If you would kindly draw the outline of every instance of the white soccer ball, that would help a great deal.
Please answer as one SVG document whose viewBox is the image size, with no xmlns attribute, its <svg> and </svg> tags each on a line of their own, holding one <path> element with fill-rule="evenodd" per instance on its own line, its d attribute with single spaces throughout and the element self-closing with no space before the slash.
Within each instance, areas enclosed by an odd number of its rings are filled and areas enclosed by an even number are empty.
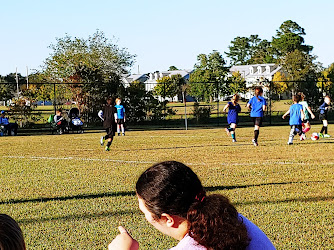
<svg viewBox="0 0 334 250">
<path fill-rule="evenodd" d="M 315 141 L 319 139 L 319 134 L 317 133 L 312 133 L 311 138 L 314 142 Z"/>
<path fill-rule="evenodd" d="M 103 111 L 101 109 L 98 113 L 98 117 L 103 120 L 104 120 L 103 117 Z"/>
</svg>

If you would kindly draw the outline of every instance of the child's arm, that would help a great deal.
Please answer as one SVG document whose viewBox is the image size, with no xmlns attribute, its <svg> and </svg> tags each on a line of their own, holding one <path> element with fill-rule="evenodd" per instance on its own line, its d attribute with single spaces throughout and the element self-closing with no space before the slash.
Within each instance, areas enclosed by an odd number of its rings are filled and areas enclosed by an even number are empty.
<svg viewBox="0 0 334 250">
<path fill-rule="evenodd" d="M 303 121 L 305 118 L 305 114 L 302 108 L 301 111 L 301 120 Z"/>
<path fill-rule="evenodd" d="M 290 115 L 290 109 L 282 116 L 282 117 L 284 120 L 289 113 Z"/>
<path fill-rule="evenodd" d="M 118 113 L 114 113 L 114 117 L 116 124 L 117 122 L 117 117 L 118 119 L 117 114 Z"/>
<path fill-rule="evenodd" d="M 226 110 L 229 106 L 228 102 L 224 107 L 223 112 L 226 112 Z"/>
<path fill-rule="evenodd" d="M 311 118 L 314 119 L 315 117 L 315 116 L 309 106 L 308 105 L 307 109 L 310 114 L 311 114 Z"/>
</svg>

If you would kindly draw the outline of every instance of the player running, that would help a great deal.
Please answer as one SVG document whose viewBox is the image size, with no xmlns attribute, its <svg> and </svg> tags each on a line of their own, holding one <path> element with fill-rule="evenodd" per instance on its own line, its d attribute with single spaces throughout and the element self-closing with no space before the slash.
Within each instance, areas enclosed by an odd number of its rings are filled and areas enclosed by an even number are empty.
<svg viewBox="0 0 334 250">
<path fill-rule="evenodd" d="M 224 113 L 228 109 L 227 121 L 229 125 L 229 127 L 224 129 L 225 130 L 229 136 L 230 134 L 232 138 L 232 142 L 236 142 L 236 137 L 235 133 L 236 127 L 239 121 L 238 114 L 241 110 L 241 108 L 239 104 L 238 103 L 240 97 L 238 94 L 234 94 L 230 102 L 227 103 L 224 108 L 223 111 Z"/>
<path fill-rule="evenodd" d="M 311 128 L 310 121 L 310 114 L 312 119 L 316 118 L 315 117 L 315 116 L 310 108 L 308 104 L 305 100 L 305 96 L 301 91 L 299 94 L 301 98 L 301 101 L 298 103 L 301 104 L 303 106 L 303 110 L 305 117 L 303 121 L 302 120 L 303 133 L 306 134 Z"/>
<path fill-rule="evenodd" d="M 290 124 L 291 128 L 289 136 L 288 145 L 292 145 L 293 143 L 293 139 L 296 134 L 300 134 L 300 140 L 304 140 L 305 139 L 305 135 L 302 129 L 302 122 L 305 118 L 305 117 L 302 104 L 297 103 L 301 100 L 301 96 L 298 94 L 293 96 L 293 100 L 294 104 L 290 106 L 290 108 L 282 117 L 284 120 L 289 113 L 290 115 L 289 126 Z"/>
<path fill-rule="evenodd" d="M 252 117 L 254 125 L 254 137 L 252 141 L 254 145 L 254 146 L 258 146 L 258 143 L 259 129 L 262 124 L 264 115 L 264 113 L 267 104 L 265 98 L 262 97 L 263 93 L 263 88 L 259 86 L 255 88 L 255 96 L 250 99 L 247 105 L 247 108 L 252 110 L 251 111 L 250 116 Z"/>
<path fill-rule="evenodd" d="M 110 151 L 110 147 L 112 143 L 115 133 L 116 129 L 115 114 L 117 112 L 115 107 L 114 106 L 114 101 L 110 96 L 107 100 L 107 104 L 104 107 L 103 112 L 99 112 L 99 116 L 103 121 L 103 126 L 106 131 L 106 135 L 101 137 L 100 142 L 101 146 L 103 146 L 105 141 L 106 140 L 107 140 L 107 144 L 105 148 L 106 151 Z"/>
</svg>

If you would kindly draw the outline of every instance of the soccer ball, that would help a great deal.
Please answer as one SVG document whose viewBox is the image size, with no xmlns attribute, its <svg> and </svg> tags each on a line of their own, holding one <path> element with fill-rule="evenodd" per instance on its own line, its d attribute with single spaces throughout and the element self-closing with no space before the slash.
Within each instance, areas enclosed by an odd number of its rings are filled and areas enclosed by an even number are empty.
<svg viewBox="0 0 334 250">
<path fill-rule="evenodd" d="M 314 142 L 315 141 L 319 139 L 319 134 L 317 133 L 312 133 L 311 138 Z"/>
<path fill-rule="evenodd" d="M 101 109 L 98 113 L 98 117 L 103 120 L 103 111 Z"/>
</svg>

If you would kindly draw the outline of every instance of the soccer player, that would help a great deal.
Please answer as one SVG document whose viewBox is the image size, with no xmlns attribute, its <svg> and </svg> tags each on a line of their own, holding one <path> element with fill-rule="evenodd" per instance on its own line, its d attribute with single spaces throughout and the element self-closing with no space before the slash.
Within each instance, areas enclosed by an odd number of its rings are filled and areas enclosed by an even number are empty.
<svg viewBox="0 0 334 250">
<path fill-rule="evenodd" d="M 125 136 L 124 126 L 125 120 L 125 110 L 123 106 L 122 104 L 121 106 L 121 99 L 119 98 L 117 98 L 115 108 L 117 109 L 117 113 L 115 113 L 115 117 L 117 125 L 117 132 L 119 137 L 120 135 L 120 131 L 122 131 L 122 135 Z"/>
<path fill-rule="evenodd" d="M 310 121 L 309 123 L 310 118 L 309 115 L 311 115 L 311 118 L 314 119 L 315 117 L 315 116 L 310 108 L 308 104 L 305 100 L 305 96 L 301 91 L 299 94 L 301 97 L 301 101 L 298 103 L 301 104 L 303 107 L 303 109 L 305 117 L 303 121 L 302 120 L 303 131 L 305 135 L 311 128 Z"/>
<path fill-rule="evenodd" d="M 328 133 L 328 124 L 327 115 L 329 106 L 331 101 L 329 96 L 325 96 L 324 101 L 324 103 L 319 107 L 320 111 L 319 120 L 322 121 L 323 125 L 323 126 L 319 134 L 320 137 L 324 137 L 327 138 L 331 137 Z"/>
<path fill-rule="evenodd" d="M 103 126 L 106 131 L 106 135 L 101 137 L 100 142 L 101 146 L 103 146 L 105 141 L 106 140 L 107 140 L 107 144 L 105 148 L 106 151 L 110 151 L 110 147 L 112 143 L 115 133 L 116 129 L 115 114 L 117 112 L 115 107 L 114 106 L 114 102 L 113 98 L 109 97 L 107 100 L 107 104 L 104 106 L 102 118 L 103 120 Z"/>
<path fill-rule="evenodd" d="M 259 127 L 262 125 L 264 113 L 267 104 L 265 98 L 262 97 L 263 93 L 263 88 L 259 86 L 255 88 L 255 96 L 250 99 L 247 105 L 247 108 L 252 110 L 251 111 L 250 116 L 252 117 L 254 125 L 254 137 L 252 141 L 254 145 L 254 146 L 258 146 Z"/>
<path fill-rule="evenodd" d="M 297 94 L 293 96 L 293 100 L 294 104 L 290 106 L 290 108 L 282 117 L 284 120 L 289 113 L 290 115 L 289 126 L 290 124 L 291 128 L 289 136 L 288 145 L 292 145 L 293 143 L 293 139 L 296 134 L 300 134 L 300 140 L 304 140 L 305 139 L 305 135 L 302 129 L 302 122 L 305 118 L 305 117 L 302 104 L 297 103 L 301 100 L 301 96 Z"/>
<path fill-rule="evenodd" d="M 228 110 L 227 121 L 229 125 L 229 127 L 224 129 L 227 133 L 229 136 L 231 133 L 232 141 L 232 142 L 236 142 L 236 138 L 235 131 L 237 125 L 239 121 L 238 116 L 238 114 L 241 110 L 241 108 L 239 104 L 238 103 L 240 97 L 238 94 L 234 94 L 231 100 L 231 101 L 226 104 L 223 110 L 223 112 L 226 112 L 227 108 Z"/>
</svg>

